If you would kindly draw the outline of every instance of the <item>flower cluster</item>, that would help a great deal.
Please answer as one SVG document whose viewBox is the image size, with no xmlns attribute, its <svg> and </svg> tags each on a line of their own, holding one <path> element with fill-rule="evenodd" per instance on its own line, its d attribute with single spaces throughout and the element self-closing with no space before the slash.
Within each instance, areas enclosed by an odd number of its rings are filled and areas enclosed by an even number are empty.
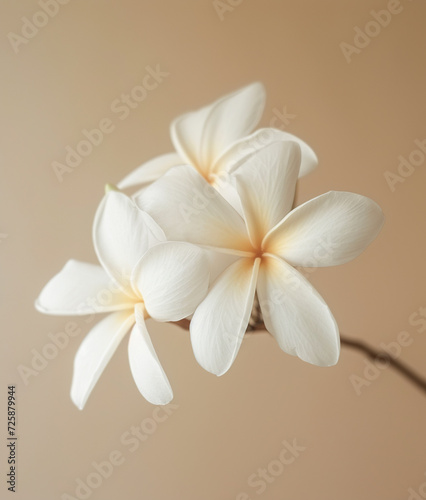
<svg viewBox="0 0 426 500">
<path fill-rule="evenodd" d="M 140 393 L 152 404 L 168 404 L 174 395 L 154 349 L 146 325 L 148 319 L 169 323 L 190 317 L 190 335 L 194 353 L 199 364 L 213 374 L 222 375 L 230 368 L 237 355 L 255 305 L 260 307 L 265 327 L 283 351 L 319 366 L 331 366 L 337 362 L 340 350 L 339 330 L 327 303 L 295 267 L 320 267 L 342 264 L 358 256 L 375 238 L 384 223 L 380 206 L 364 196 L 347 192 L 328 192 L 292 209 L 297 180 L 317 166 L 317 156 L 306 143 L 291 134 L 272 128 L 255 130 L 265 105 L 265 92 L 262 84 L 254 83 L 203 108 L 180 117 L 171 124 L 171 138 L 176 151 L 156 158 L 139 167 L 114 187 L 108 189 L 96 213 L 93 229 L 94 246 L 100 266 L 71 260 L 44 288 L 36 302 L 37 309 L 46 314 L 77 315 L 108 313 L 89 333 L 79 348 L 75 359 L 71 395 L 73 402 L 81 409 L 121 340 L 130 331 L 128 350 L 131 371 Z M 120 190 L 137 187 L 131 198 Z"/>
</svg>

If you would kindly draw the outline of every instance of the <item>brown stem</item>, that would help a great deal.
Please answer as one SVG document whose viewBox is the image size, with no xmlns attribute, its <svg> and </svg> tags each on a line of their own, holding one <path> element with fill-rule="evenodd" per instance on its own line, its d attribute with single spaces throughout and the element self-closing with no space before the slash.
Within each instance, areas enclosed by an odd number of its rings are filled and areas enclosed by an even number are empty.
<svg viewBox="0 0 426 500">
<path fill-rule="evenodd" d="M 366 343 L 362 341 L 351 339 L 341 335 L 341 345 L 352 348 L 364 353 L 368 357 L 373 360 L 380 360 L 385 362 L 416 386 L 423 391 L 426 392 L 426 380 L 416 373 L 412 368 L 383 351 L 377 350 Z"/>
<path fill-rule="evenodd" d="M 350 348 L 357 350 L 365 354 L 369 358 L 373 360 L 379 360 L 386 363 L 421 390 L 426 393 L 426 380 L 424 379 L 408 366 L 404 363 L 394 358 L 385 352 L 376 349 L 365 342 L 349 338 L 343 335 L 340 335 L 341 345 Z M 260 322 L 250 326 L 250 328 L 246 334 L 249 335 L 256 333 L 267 333 L 263 322 Z M 185 319 L 174 323 L 184 329 L 189 330 L 190 321 Z"/>
</svg>

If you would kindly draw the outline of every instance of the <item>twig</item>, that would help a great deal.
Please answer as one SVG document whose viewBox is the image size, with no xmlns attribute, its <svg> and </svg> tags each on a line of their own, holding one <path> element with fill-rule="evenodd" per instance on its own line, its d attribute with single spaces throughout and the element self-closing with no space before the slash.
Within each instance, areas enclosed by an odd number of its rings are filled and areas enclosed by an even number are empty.
<svg viewBox="0 0 426 500">
<path fill-rule="evenodd" d="M 394 369 L 423 391 L 426 392 L 426 380 L 424 379 L 404 363 L 391 356 L 387 353 L 376 349 L 362 341 L 351 339 L 341 335 L 341 345 L 352 348 L 364 353 L 367 357 L 373 360 L 378 359 L 385 361 Z"/>
<path fill-rule="evenodd" d="M 382 360 L 398 372 L 421 390 L 426 393 L 426 380 L 416 373 L 412 368 L 383 351 L 378 350 L 366 343 L 358 340 L 349 338 L 342 334 L 340 335 L 341 345 L 345 347 L 352 348 L 365 354 L 369 358 L 373 360 Z M 245 335 L 251 335 L 259 333 L 267 333 L 263 322 L 258 322 L 258 323 L 250 325 L 250 328 Z M 185 319 L 180 321 L 173 323 L 188 331 L 189 329 L 190 321 Z"/>
</svg>

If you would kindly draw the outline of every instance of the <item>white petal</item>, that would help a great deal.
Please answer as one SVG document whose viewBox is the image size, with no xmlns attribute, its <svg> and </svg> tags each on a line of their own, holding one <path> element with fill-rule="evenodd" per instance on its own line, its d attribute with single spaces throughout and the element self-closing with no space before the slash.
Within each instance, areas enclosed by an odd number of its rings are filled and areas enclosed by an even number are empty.
<svg viewBox="0 0 426 500">
<path fill-rule="evenodd" d="M 209 281 L 209 265 L 207 256 L 203 250 L 191 244 L 182 242 L 167 242 L 158 245 L 145 254 L 135 268 L 132 277 L 133 287 L 141 292 L 147 313 L 153 318 L 159 321 L 178 321 L 192 314 L 207 292 Z"/>
<path fill-rule="evenodd" d="M 146 162 L 131 172 L 123 179 L 117 185 L 121 190 L 136 185 L 145 185 L 155 181 L 160 177 L 168 170 L 172 167 L 183 163 L 182 159 L 177 153 L 173 152 L 159 156 Z"/>
<path fill-rule="evenodd" d="M 244 217 L 243 208 L 242 210 L 241 200 L 235 185 L 235 179 L 228 174 L 224 175 L 219 174 L 219 175 L 213 174 L 210 176 L 211 180 L 211 184 L 220 194 L 237 212 L 241 217 Z"/>
<path fill-rule="evenodd" d="M 74 403 L 79 409 L 83 409 L 88 398 L 91 392 L 109 361 L 123 338 L 129 330 L 134 322 L 133 310 L 127 310 L 113 313 L 107 316 L 92 328 L 83 341 L 78 350 L 74 362 L 74 369 L 71 392 L 71 398 Z"/>
<path fill-rule="evenodd" d="M 201 173 L 207 177 L 210 165 L 203 165 L 200 156 L 200 152 L 205 121 L 210 111 L 211 106 L 207 106 L 196 111 L 187 113 L 179 117 L 172 122 L 170 130 L 171 135 L 171 139 L 176 150 L 180 157 L 186 162 L 191 165 Z"/>
<path fill-rule="evenodd" d="M 101 266 L 81 262 L 74 260 L 69 260 L 60 272 L 51 279 L 43 289 L 35 304 L 36 309 L 45 314 L 58 315 L 83 315 L 132 308 L 135 301 L 129 296 L 123 293 Z"/>
<path fill-rule="evenodd" d="M 146 327 L 143 315 L 143 310 L 138 303 L 135 309 L 136 323 L 133 328 L 130 337 L 128 348 L 129 361 L 132 374 L 139 391 L 144 397 L 148 401 L 153 404 L 160 405 L 164 405 L 170 402 L 174 396 L 169 382 L 156 354 Z"/>
<path fill-rule="evenodd" d="M 287 132 L 281 131 L 282 140 L 292 141 L 298 143 L 301 149 L 301 161 L 299 173 L 299 178 L 304 176 L 311 172 L 316 168 L 318 164 L 318 160 L 317 156 L 311 147 L 304 141 L 298 137 L 294 135 Z"/>
<path fill-rule="evenodd" d="M 300 146 L 296 143 L 287 141 L 269 144 L 252 155 L 235 172 L 236 186 L 240 197 L 251 241 L 256 248 L 260 248 L 264 235 L 284 218 L 292 207 L 300 162 Z"/>
<path fill-rule="evenodd" d="M 261 83 L 256 82 L 222 98 L 213 105 L 209 114 L 206 119 L 203 132 L 201 148 L 200 153 L 202 162 L 211 164 L 234 142 L 250 133 L 257 125 L 260 120 L 264 109 L 266 97 L 265 89 Z"/>
<path fill-rule="evenodd" d="M 210 284 L 213 284 L 216 280 L 229 266 L 241 258 L 235 255 L 226 254 L 221 252 L 217 252 L 213 250 L 205 250 L 209 262 L 210 276 Z"/>
<path fill-rule="evenodd" d="M 268 252 L 279 255 L 291 264 L 306 267 L 320 267 L 343 264 L 357 257 L 375 238 L 379 232 L 384 222 L 384 216 L 379 206 L 369 198 L 353 193 L 332 191 L 315 198 L 301 205 L 291 212 L 265 239 L 264 246 Z"/>
<path fill-rule="evenodd" d="M 111 191 L 106 194 L 99 207 L 95 217 L 93 230 L 94 246 L 100 262 L 105 269 L 126 291 L 131 290 L 130 283 L 131 272 L 136 264 L 147 250 L 165 239 L 164 233 L 149 215 L 138 209 L 132 200 L 122 193 Z"/>
<path fill-rule="evenodd" d="M 324 300 L 306 279 L 297 271 L 281 259 L 272 257 L 263 259 L 260 267 L 257 291 L 265 325 L 268 331 L 274 336 L 282 350 L 312 364 L 323 366 L 330 366 L 337 363 L 340 351 L 340 344 L 338 327 L 332 314 Z"/>
<path fill-rule="evenodd" d="M 298 143 L 301 149 L 301 163 L 299 173 L 299 178 L 311 172 L 318 164 L 318 159 L 315 153 L 308 144 L 296 136 L 278 129 L 270 128 L 264 128 L 258 130 L 252 134 L 233 143 L 216 161 L 212 169 L 217 174 L 224 172 L 232 172 L 252 154 L 270 144 L 279 141 L 290 141 Z"/>
<path fill-rule="evenodd" d="M 207 183 L 199 173 L 189 166 L 179 166 L 172 169 L 150 186 L 137 198 L 136 202 L 141 209 L 149 213 L 157 222 L 161 226 L 169 240 L 185 241 L 196 244 L 241 250 L 245 250 L 249 244 L 247 233 L 243 219 L 215 189 Z"/>
<path fill-rule="evenodd" d="M 171 129 L 172 140 L 178 152 L 202 173 L 207 176 L 215 160 L 236 140 L 250 133 L 257 125 L 263 112 L 266 97 L 263 85 L 256 82 L 223 97 L 214 103 L 200 110 L 186 114 L 173 122 Z"/>
<path fill-rule="evenodd" d="M 199 364 L 208 371 L 219 376 L 225 373 L 231 366 L 237 355 L 251 315 L 259 267 L 260 259 L 240 259 L 229 267 L 216 281 L 207 296 L 194 313 L 190 326 L 191 340 L 195 356 Z"/>
</svg>

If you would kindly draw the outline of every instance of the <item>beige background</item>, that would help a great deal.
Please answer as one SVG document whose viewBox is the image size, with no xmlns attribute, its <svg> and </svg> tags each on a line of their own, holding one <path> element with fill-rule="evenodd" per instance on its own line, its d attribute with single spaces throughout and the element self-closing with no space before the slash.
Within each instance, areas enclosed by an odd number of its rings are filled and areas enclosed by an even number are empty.
<svg viewBox="0 0 426 500">
<path fill-rule="evenodd" d="M 221 21 L 212 1 L 94 1 L 72 0 L 15 54 L 6 34 L 21 31 L 24 16 L 30 17 L 41 8 L 35 0 L 5 1 L 1 8 L 1 201 L 0 235 L 2 355 L 2 478 L 0 498 L 12 498 L 5 488 L 6 436 L 4 420 L 7 383 L 17 384 L 19 420 L 18 493 L 13 498 L 33 500 L 60 499 L 63 492 L 74 495 L 77 477 L 84 479 L 93 471 L 92 462 L 105 460 L 112 451 L 119 450 L 125 459 L 90 497 L 95 500 L 236 499 L 396 500 L 409 498 L 408 488 L 418 489 L 426 479 L 426 396 L 388 368 L 356 395 L 349 376 L 362 375 L 366 360 L 357 352 L 344 348 L 338 366 L 328 369 L 315 368 L 282 353 L 273 340 L 265 335 L 247 339 L 231 371 L 220 379 L 206 373 L 195 363 L 187 335 L 174 326 L 152 325 L 153 339 L 174 388 L 176 409 L 134 453 L 120 442 L 121 435 L 153 414 L 154 408 L 138 395 L 127 363 L 127 342 L 123 342 L 82 413 L 71 404 L 69 392 L 74 354 L 90 325 L 78 319 L 81 332 L 38 374 L 23 384 L 16 367 L 31 365 L 32 349 L 40 351 L 49 341 L 48 334 L 61 331 L 70 318 L 42 316 L 33 309 L 33 302 L 44 284 L 70 257 L 96 262 L 91 243 L 91 221 L 106 182 L 116 182 L 146 159 L 171 150 L 168 128 L 171 119 L 252 81 L 262 80 L 269 94 L 262 124 L 267 127 L 278 108 L 293 115 L 285 128 L 309 141 L 319 156 L 320 168 L 300 183 L 300 202 L 332 189 L 354 191 L 373 198 L 383 207 L 387 221 L 377 241 L 359 258 L 346 266 L 317 270 L 310 277 L 332 309 L 343 333 L 374 344 L 395 341 L 400 331 L 408 331 L 414 342 L 403 349 L 400 358 L 425 375 L 426 334 L 409 322 L 409 316 L 425 303 L 425 161 L 391 193 L 383 173 L 397 171 L 399 154 L 407 157 L 415 148 L 414 139 L 426 139 L 425 104 L 426 4 L 420 0 L 401 0 L 402 11 L 348 63 L 341 51 L 340 42 L 353 43 L 355 26 L 363 27 L 372 19 L 370 11 L 387 8 L 386 0 L 290 0 L 235 1 Z M 74 146 L 82 138 L 81 129 L 96 127 L 103 117 L 111 117 L 116 129 L 60 184 L 51 167 L 52 161 L 64 161 L 66 145 Z M 110 110 L 111 102 L 141 83 L 149 65 L 171 73 L 124 121 Z M 283 439 L 295 439 L 307 449 L 259 495 L 247 482 L 249 477 L 278 457 Z"/>
</svg>

